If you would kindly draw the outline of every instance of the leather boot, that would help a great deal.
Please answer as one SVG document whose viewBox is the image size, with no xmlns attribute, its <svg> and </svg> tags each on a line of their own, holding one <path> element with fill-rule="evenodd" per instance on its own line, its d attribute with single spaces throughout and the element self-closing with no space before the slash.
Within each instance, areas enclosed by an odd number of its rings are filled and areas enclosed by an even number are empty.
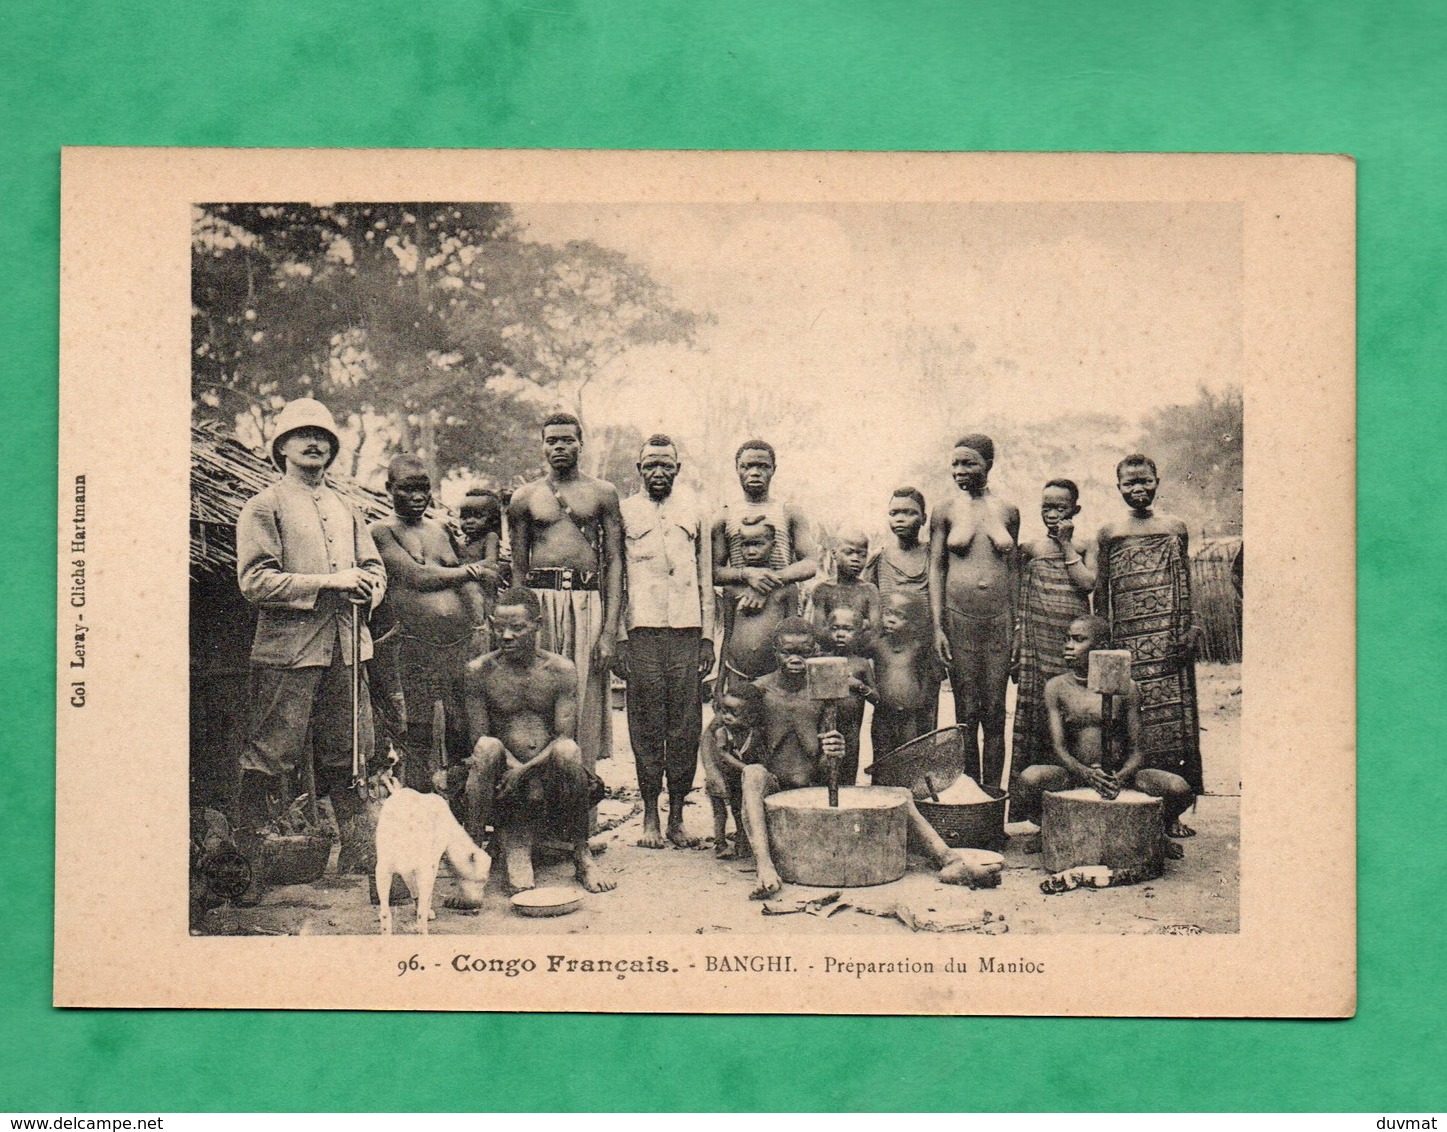
<svg viewBox="0 0 1447 1132">
<path fill-rule="evenodd" d="M 328 791 L 341 838 L 336 871 L 342 875 L 369 875 L 375 868 L 375 831 L 365 804 L 348 784 L 338 781 Z"/>
<path fill-rule="evenodd" d="M 234 904 L 241 907 L 252 907 L 259 903 L 267 888 L 265 873 L 266 864 L 262 850 L 267 831 L 273 820 L 276 780 L 266 773 L 253 770 L 243 770 L 241 779 L 238 801 L 238 817 L 234 838 L 237 850 L 246 860 L 250 868 L 250 881 L 245 891 L 233 899 Z"/>
</svg>

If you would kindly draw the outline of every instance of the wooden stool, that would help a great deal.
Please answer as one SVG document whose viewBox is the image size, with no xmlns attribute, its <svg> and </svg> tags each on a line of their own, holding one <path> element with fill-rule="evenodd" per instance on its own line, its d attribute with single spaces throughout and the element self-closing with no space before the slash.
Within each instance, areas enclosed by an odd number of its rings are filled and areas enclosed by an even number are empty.
<svg viewBox="0 0 1447 1132">
<path fill-rule="evenodd" d="M 1114 800 L 1105 800 L 1090 787 L 1082 787 L 1064 791 L 1044 792 L 1042 800 L 1041 843 L 1043 865 L 1048 872 L 1056 873 L 1080 866 L 1104 865 L 1124 875 L 1124 883 L 1156 878 L 1164 873 L 1164 836 L 1161 799 L 1132 790 L 1125 790 Z"/>
</svg>

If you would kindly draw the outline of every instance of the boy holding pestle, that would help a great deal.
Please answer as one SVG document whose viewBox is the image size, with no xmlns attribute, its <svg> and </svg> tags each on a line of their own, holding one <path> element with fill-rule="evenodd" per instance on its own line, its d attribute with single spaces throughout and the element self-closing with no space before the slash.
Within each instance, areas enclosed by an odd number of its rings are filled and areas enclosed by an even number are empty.
<svg viewBox="0 0 1447 1132">
<path fill-rule="evenodd" d="M 761 692 L 762 744 L 755 740 L 758 762 L 743 766 L 741 776 L 744 830 L 757 860 L 758 882 L 750 898 L 770 899 L 783 887 L 770 853 L 764 800 L 770 795 L 785 790 L 828 785 L 831 761 L 844 758 L 847 749 L 843 735 L 837 730 L 821 731 L 820 723 L 830 703 L 810 697 L 807 675 L 808 660 L 818 654 L 818 644 L 812 625 L 799 618 L 788 618 L 774 632 L 775 671 L 754 682 Z M 950 849 L 916 809 L 911 795 L 906 809 L 911 840 L 940 867 L 939 878 L 943 883 L 982 887 L 997 883 L 1000 865 L 979 865 L 963 851 Z"/>
<path fill-rule="evenodd" d="M 1141 767 L 1139 690 L 1134 680 L 1128 680 L 1126 693 L 1116 696 L 1114 719 L 1106 721 L 1102 694 L 1087 688 L 1090 652 L 1107 641 L 1108 627 L 1102 618 L 1086 614 L 1071 621 L 1063 653 L 1068 671 L 1049 680 L 1045 687 L 1045 704 L 1055 763 L 1029 766 L 1021 773 L 1017 798 L 1023 818 L 1039 824 L 1042 792 L 1089 786 L 1106 799 L 1114 799 L 1128 787 L 1163 800 L 1163 818 L 1167 831 L 1194 802 L 1196 796 L 1184 778 L 1164 770 Z M 1185 855 L 1177 842 L 1165 841 L 1166 856 L 1177 860 Z M 1024 851 L 1039 852 L 1038 836 L 1033 834 Z M 1119 757 L 1123 739 L 1124 757 Z"/>
</svg>

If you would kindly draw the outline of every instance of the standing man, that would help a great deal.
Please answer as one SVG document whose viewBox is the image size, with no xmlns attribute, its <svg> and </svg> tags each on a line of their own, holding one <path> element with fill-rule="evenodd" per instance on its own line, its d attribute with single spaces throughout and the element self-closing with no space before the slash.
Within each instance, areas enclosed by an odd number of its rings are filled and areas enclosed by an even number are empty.
<svg viewBox="0 0 1447 1132">
<path fill-rule="evenodd" d="M 371 658 L 372 644 L 364 619 L 384 596 L 387 575 L 361 513 L 325 482 L 325 472 L 340 451 L 337 429 L 328 408 L 311 398 L 290 401 L 278 417 L 271 455 L 284 478 L 255 495 L 243 508 L 237 524 L 238 582 L 243 596 L 258 609 L 258 620 L 252 651 L 252 723 L 242 759 L 236 845 L 255 865 L 266 827 L 276 814 L 282 780 L 305 755 L 309 731 L 318 795 L 330 796 L 342 835 L 339 872 L 367 872 L 374 849 L 359 832 L 362 804 L 351 788 L 351 669 Z M 374 735 L 364 671 L 358 712 L 361 750 L 370 755 Z M 360 655 L 352 654 L 351 618 L 362 618 Z M 260 896 L 262 878 L 254 867 L 252 885 L 242 902 L 254 903 Z"/>
<path fill-rule="evenodd" d="M 372 525 L 369 530 L 387 570 L 387 597 L 378 613 L 393 623 L 392 639 L 378 645 L 378 664 L 385 658 L 389 691 L 396 706 L 396 724 L 407 736 L 404 784 L 422 792 L 430 791 L 432 775 L 443 766 L 433 764 L 433 751 L 440 738 L 447 763 L 466 759 L 470 746 L 463 681 L 467 661 L 488 649 L 487 610 L 479 581 L 497 582 L 498 572 L 484 561 L 459 564 L 458 549 L 446 527 L 425 515 L 432 502 L 432 485 L 426 468 L 417 457 L 403 453 L 390 462 L 386 483 L 395 514 Z M 434 736 L 435 703 L 443 704 L 444 735 Z"/>
<path fill-rule="evenodd" d="M 561 412 L 550 415 L 542 424 L 543 449 L 549 468 L 547 475 L 516 490 L 508 506 L 514 585 L 530 587 L 538 596 L 543 614 L 539 646 L 573 661 L 579 686 L 577 739 L 587 770 L 592 771 L 598 760 L 610 757 L 609 676 L 616 650 L 622 598 L 622 531 L 618 492 L 612 484 L 579 472 L 578 463 L 583 444 L 583 429 L 577 417 Z"/>
<path fill-rule="evenodd" d="M 816 573 L 814 538 L 805 517 L 794 507 L 771 497 L 770 488 L 776 468 L 775 449 L 766 440 L 746 440 L 736 452 L 736 467 L 743 498 L 725 504 L 711 531 L 714 580 L 717 586 L 746 586 L 753 592 L 740 598 L 739 610 L 762 610 L 769 595 L 782 587 L 811 579 Z M 774 529 L 774 543 L 767 567 L 748 566 L 744 560 L 743 543 L 746 532 L 764 521 Z M 729 685 L 728 672 L 720 675 L 721 686 Z"/>
<path fill-rule="evenodd" d="M 662 849 L 666 844 L 660 829 L 659 798 L 666 777 L 669 796 L 668 842 L 682 849 L 694 843 L 682 831 L 685 799 L 694 781 L 702 723 L 701 682 L 714 663 L 714 604 L 711 553 L 698 512 L 673 494 L 674 483 L 681 467 L 676 447 L 668 435 L 656 434 L 643 445 L 637 465 L 644 489 L 620 504 L 624 539 L 625 585 L 624 641 L 619 644 L 618 668 L 628 682 L 627 717 L 644 809 L 644 830 L 639 846 Z"/>
</svg>

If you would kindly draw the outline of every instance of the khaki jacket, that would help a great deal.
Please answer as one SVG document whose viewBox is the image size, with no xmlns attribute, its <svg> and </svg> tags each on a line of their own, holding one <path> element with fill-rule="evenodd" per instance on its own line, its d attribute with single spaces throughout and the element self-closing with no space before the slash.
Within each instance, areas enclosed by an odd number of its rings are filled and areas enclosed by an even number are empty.
<svg viewBox="0 0 1447 1132">
<path fill-rule="evenodd" d="M 385 569 L 361 513 L 326 483 L 314 490 L 294 479 L 283 479 L 253 496 L 243 509 L 237 523 L 237 562 L 239 587 L 246 600 L 258 608 L 258 621 L 251 654 L 252 663 L 271 668 L 329 667 L 339 648 L 343 664 L 351 665 L 350 628 L 351 604 L 343 593 L 320 588 L 326 576 L 356 566 L 373 577 L 372 609 L 383 599 L 386 580 Z M 364 621 L 361 637 L 361 661 L 372 658 L 371 635 Z"/>
</svg>

